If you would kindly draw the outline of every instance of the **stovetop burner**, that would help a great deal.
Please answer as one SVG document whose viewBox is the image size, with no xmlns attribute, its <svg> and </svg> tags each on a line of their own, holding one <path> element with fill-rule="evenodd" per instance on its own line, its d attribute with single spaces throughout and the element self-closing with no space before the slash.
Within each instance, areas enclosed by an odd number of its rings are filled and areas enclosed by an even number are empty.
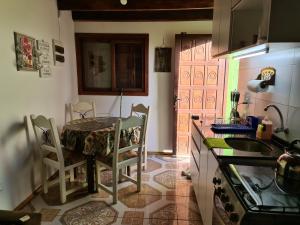
<svg viewBox="0 0 300 225">
<path fill-rule="evenodd" d="M 273 168 L 269 167 L 261 167 L 251 166 L 237 165 L 229 164 L 230 177 L 232 182 L 236 190 L 242 198 L 250 210 L 257 211 L 280 212 L 300 213 L 300 196 L 284 193 L 277 187 L 275 180 L 275 172 Z"/>
</svg>

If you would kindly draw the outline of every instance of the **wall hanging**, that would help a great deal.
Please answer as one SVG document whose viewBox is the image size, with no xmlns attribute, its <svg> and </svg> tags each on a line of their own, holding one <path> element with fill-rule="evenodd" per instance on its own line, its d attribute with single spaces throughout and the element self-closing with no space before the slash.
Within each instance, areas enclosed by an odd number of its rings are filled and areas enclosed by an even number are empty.
<svg viewBox="0 0 300 225">
<path fill-rule="evenodd" d="M 64 54 L 64 50 L 63 43 L 60 41 L 53 39 L 52 43 L 53 45 L 54 65 L 59 65 L 65 62 Z"/>
<path fill-rule="evenodd" d="M 155 64 L 154 71 L 157 72 L 171 72 L 171 60 L 172 48 L 168 48 L 160 47 L 159 48 L 155 48 Z"/>
<path fill-rule="evenodd" d="M 35 42 L 35 39 L 26 35 L 21 34 L 16 32 L 14 32 L 15 49 L 16 57 L 16 61 L 17 69 L 18 71 L 22 70 L 31 71 L 37 71 L 38 60 L 37 57 Z"/>
<path fill-rule="evenodd" d="M 50 65 L 50 58 L 49 54 L 50 50 L 50 44 L 47 42 L 43 40 L 37 40 L 37 53 L 39 61 L 38 67 L 39 67 L 40 78 L 41 77 L 49 77 L 53 74 L 52 73 Z"/>
</svg>

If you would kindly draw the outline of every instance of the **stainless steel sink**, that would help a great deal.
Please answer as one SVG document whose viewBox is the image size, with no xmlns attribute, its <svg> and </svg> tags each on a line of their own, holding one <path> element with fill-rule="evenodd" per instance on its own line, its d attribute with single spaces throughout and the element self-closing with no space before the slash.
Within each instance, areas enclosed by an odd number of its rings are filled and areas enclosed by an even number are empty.
<svg viewBox="0 0 300 225">
<path fill-rule="evenodd" d="M 254 139 L 246 138 L 226 138 L 224 139 L 228 146 L 229 145 L 231 148 L 236 149 L 241 151 L 258 152 L 269 152 L 273 149 L 266 144 L 260 141 Z"/>
</svg>

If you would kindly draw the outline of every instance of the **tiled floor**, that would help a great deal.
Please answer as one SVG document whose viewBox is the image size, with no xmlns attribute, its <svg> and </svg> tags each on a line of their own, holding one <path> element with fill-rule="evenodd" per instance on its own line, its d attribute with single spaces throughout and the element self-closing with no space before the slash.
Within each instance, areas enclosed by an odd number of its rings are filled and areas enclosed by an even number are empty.
<svg viewBox="0 0 300 225">
<path fill-rule="evenodd" d="M 117 204 L 112 205 L 112 197 L 106 193 L 102 191 L 98 193 L 89 195 L 84 191 L 76 193 L 69 197 L 64 205 L 59 204 L 59 194 L 58 187 L 53 187 L 47 195 L 40 195 L 33 199 L 31 203 L 26 206 L 24 210 L 34 211 L 42 213 L 43 225 L 56 225 L 60 224 L 67 225 L 104 225 L 108 224 L 137 225 L 165 225 L 202 225 L 201 218 L 195 197 L 192 189 L 191 182 L 181 175 L 181 171 L 189 167 L 189 158 L 177 158 L 162 156 L 150 156 L 148 162 L 148 169 L 144 171 L 142 179 L 143 183 L 141 192 L 136 193 L 136 186 L 129 182 L 124 182 L 119 185 L 119 200 Z M 107 179 L 112 178 L 108 171 L 100 177 L 107 184 L 111 183 Z"/>
</svg>

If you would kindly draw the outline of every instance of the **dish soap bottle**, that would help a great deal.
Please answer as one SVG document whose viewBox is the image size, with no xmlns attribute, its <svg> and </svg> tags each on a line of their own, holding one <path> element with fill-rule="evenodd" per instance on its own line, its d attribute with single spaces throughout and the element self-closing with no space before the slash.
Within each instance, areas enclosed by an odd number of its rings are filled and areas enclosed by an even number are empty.
<svg viewBox="0 0 300 225">
<path fill-rule="evenodd" d="M 263 124 L 259 124 L 257 128 L 256 134 L 256 138 L 258 139 L 262 139 L 262 137 L 264 126 Z"/>
<path fill-rule="evenodd" d="M 262 139 L 265 140 L 271 140 L 272 136 L 273 128 L 272 121 L 268 119 L 267 115 L 262 121 L 263 126 Z"/>
</svg>

